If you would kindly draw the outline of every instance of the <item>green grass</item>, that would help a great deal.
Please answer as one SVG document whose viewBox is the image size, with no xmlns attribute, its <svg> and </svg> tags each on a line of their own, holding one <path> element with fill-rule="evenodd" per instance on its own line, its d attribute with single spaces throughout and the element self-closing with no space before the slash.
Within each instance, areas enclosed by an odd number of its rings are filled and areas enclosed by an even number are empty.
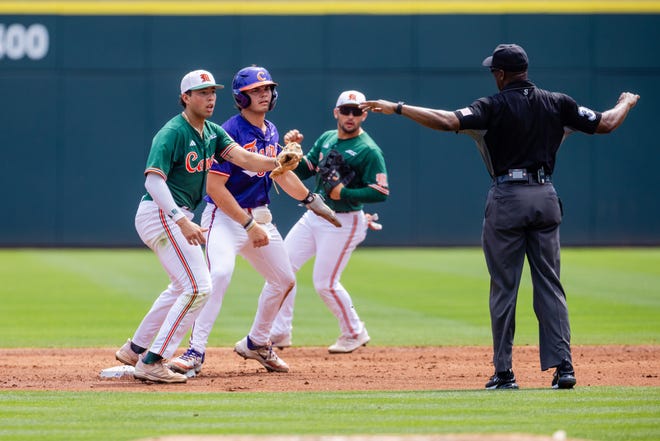
<svg viewBox="0 0 660 441">
<path fill-rule="evenodd" d="M 66 347 L 115 346 L 131 335 L 150 305 L 167 283 L 167 279 L 155 256 L 146 249 L 129 250 L 0 250 L 0 279 L 2 283 L 2 306 L 0 310 L 0 347 Z M 488 306 L 489 277 L 480 249 L 393 249 L 371 248 L 356 250 L 342 280 L 351 294 L 360 316 L 368 325 L 373 345 L 491 345 Z M 636 249 L 563 249 L 562 276 L 568 299 L 574 344 L 657 344 L 660 340 L 660 248 Z M 217 324 L 211 334 L 210 345 L 229 346 L 250 329 L 263 279 L 240 257 Z M 299 272 L 294 334 L 297 345 L 325 345 L 336 338 L 338 331 L 336 321 L 314 291 L 311 282 L 311 263 Z M 520 290 L 517 317 L 516 344 L 538 344 L 537 322 L 532 309 L 530 276 L 525 272 Z"/>
<path fill-rule="evenodd" d="M 283 434 L 496 433 L 511 432 L 549 435 L 561 428 L 571 437 L 595 440 L 660 440 L 660 388 L 579 387 L 573 391 L 525 389 L 518 392 L 456 391 L 320 393 L 133 393 L 0 391 L 0 440 L 127 440 L 178 433 L 197 434 Z M 149 250 L 24 250 L 0 250 L 0 347 L 117 347 L 131 334 L 167 280 L 155 257 Z M 367 322 L 373 345 L 490 345 L 488 306 L 488 274 L 479 248 L 429 249 L 360 249 L 354 254 L 343 279 L 362 318 Z M 574 344 L 658 344 L 660 333 L 660 249 L 575 249 L 563 249 L 562 279 L 568 298 Z M 262 280 L 241 258 L 210 341 L 211 346 L 229 346 L 250 329 Z M 299 289 L 293 338 L 297 345 L 327 345 L 337 337 L 338 324 L 312 289 L 310 264 L 299 272 Z M 537 323 L 531 307 L 531 282 L 525 273 L 518 301 L 516 344 L 538 344 Z"/>
<path fill-rule="evenodd" d="M 560 429 L 565 430 L 570 437 L 614 441 L 652 440 L 658 437 L 658 415 L 660 411 L 660 394 L 657 388 L 592 388 L 563 392 L 536 389 L 516 392 L 466 391 L 294 393 L 265 394 L 255 393 L 227 394 L 111 393 L 17 392 L 0 394 L 0 439 L 88 440 L 93 439 L 127 440 L 176 434 L 253 434 L 274 435 L 297 434 L 326 435 L 372 434 L 527 433 L 548 436 Z"/>
</svg>

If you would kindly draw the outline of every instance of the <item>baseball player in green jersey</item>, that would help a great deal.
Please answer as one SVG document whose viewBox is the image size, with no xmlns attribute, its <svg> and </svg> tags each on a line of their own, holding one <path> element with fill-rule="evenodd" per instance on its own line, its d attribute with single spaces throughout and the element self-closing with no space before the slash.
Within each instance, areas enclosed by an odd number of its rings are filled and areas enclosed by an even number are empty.
<svg viewBox="0 0 660 441">
<path fill-rule="evenodd" d="M 326 202 L 335 212 L 342 226 L 337 228 L 316 216 L 305 213 L 286 236 L 285 244 L 294 272 L 298 271 L 306 261 L 316 255 L 313 270 L 313 284 L 319 295 L 338 320 L 340 335 L 336 342 L 328 348 L 330 353 L 349 353 L 366 344 L 370 339 L 366 327 L 360 319 L 349 294 L 340 281 L 340 277 L 356 247 L 365 239 L 370 220 L 363 210 L 363 204 L 385 201 L 389 193 L 386 167 L 382 151 L 374 141 L 361 127 L 368 114 L 357 107 L 365 100 L 364 94 L 350 89 L 340 94 L 333 112 L 338 129 L 328 131 L 321 135 L 294 171 L 302 180 L 316 175 L 315 192 L 325 195 Z M 290 346 L 296 287 L 285 300 L 271 329 L 271 339 L 273 346 L 280 347 Z M 284 142 L 302 142 L 303 136 L 296 130 L 287 132 Z"/>
<path fill-rule="evenodd" d="M 147 191 L 140 202 L 135 219 L 136 230 L 144 243 L 156 253 L 170 279 L 168 287 L 160 294 L 133 335 L 116 353 L 116 358 L 124 364 L 135 366 L 134 376 L 138 379 L 166 383 L 186 382 L 187 376 L 171 371 L 162 361 L 172 356 L 208 298 L 211 280 L 201 245 L 205 243 L 206 230 L 193 222 L 193 212 L 202 200 L 208 170 L 214 162 L 229 161 L 254 172 L 267 172 L 280 166 L 274 158 L 252 153 L 242 148 L 218 125 L 207 120 L 213 113 L 216 101 L 216 89 L 222 88 L 208 71 L 196 70 L 184 75 L 180 85 L 180 102 L 184 110 L 165 124 L 154 137 L 147 161 L 145 186 Z"/>
</svg>

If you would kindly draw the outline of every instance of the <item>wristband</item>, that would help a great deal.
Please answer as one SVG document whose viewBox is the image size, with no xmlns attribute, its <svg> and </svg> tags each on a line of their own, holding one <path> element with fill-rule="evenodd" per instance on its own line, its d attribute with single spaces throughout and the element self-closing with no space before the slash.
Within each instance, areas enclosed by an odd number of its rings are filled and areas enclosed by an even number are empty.
<svg viewBox="0 0 660 441">
<path fill-rule="evenodd" d="M 245 231 L 248 232 L 253 228 L 256 226 L 256 222 L 252 217 L 249 222 L 244 226 Z"/>
<path fill-rule="evenodd" d="M 306 197 L 302 200 L 300 202 L 306 205 L 310 203 L 314 200 L 314 194 L 310 191 Z"/>
<path fill-rule="evenodd" d="M 169 215 L 173 222 L 174 221 L 175 223 L 179 220 L 186 216 L 183 212 L 176 208 L 174 209 L 173 209 Z"/>
<path fill-rule="evenodd" d="M 402 113 L 402 108 L 405 103 L 403 101 L 399 101 L 395 110 L 395 113 L 399 115 L 403 114 Z"/>
<path fill-rule="evenodd" d="M 253 217 L 250 216 L 248 220 L 245 224 L 242 225 L 244 229 L 247 229 L 250 224 L 254 221 Z"/>
<path fill-rule="evenodd" d="M 245 228 L 245 231 L 248 232 L 252 229 L 257 225 L 256 221 L 252 220 L 249 225 Z"/>
</svg>

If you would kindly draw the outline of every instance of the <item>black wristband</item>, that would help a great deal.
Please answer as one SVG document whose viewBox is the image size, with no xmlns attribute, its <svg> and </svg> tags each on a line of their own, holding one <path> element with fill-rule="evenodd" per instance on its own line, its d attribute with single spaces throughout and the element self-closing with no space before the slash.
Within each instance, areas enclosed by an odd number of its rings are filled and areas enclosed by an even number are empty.
<svg viewBox="0 0 660 441">
<path fill-rule="evenodd" d="M 403 101 L 399 101 L 395 110 L 395 113 L 399 115 L 403 114 L 402 113 L 402 108 L 405 103 Z"/>
<path fill-rule="evenodd" d="M 302 200 L 300 202 L 306 205 L 307 204 L 311 203 L 314 199 L 314 194 L 310 191 L 306 197 Z"/>
<path fill-rule="evenodd" d="M 244 224 L 243 223 L 243 227 L 244 229 L 248 227 L 253 220 L 253 217 L 250 216 L 249 220 Z"/>
</svg>

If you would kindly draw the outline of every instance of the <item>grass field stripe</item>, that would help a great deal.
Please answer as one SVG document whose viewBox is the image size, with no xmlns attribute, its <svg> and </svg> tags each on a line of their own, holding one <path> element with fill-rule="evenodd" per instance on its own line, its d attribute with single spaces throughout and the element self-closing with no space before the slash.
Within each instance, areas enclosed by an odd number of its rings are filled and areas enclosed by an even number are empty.
<svg viewBox="0 0 660 441">
<path fill-rule="evenodd" d="M 357 228 L 357 215 L 353 215 L 353 222 L 351 232 L 347 240 L 344 245 L 339 258 L 337 261 L 330 279 L 330 291 L 338 305 L 339 305 L 343 315 L 344 321 L 348 325 L 353 337 L 357 337 L 357 333 L 351 328 L 351 324 L 348 315 L 347 311 L 343 308 L 343 304 L 338 300 L 337 292 L 333 289 L 335 278 L 337 277 L 338 269 L 346 255 L 347 250 L 355 235 Z"/>
<path fill-rule="evenodd" d="M 332 0 L 246 1 L 197 1 L 183 2 L 170 0 L 166 1 L 24 1 L 0 1 L 0 14 L 57 15 L 195 15 L 203 16 L 214 15 L 329 15 L 352 14 L 381 15 L 471 14 L 635 14 L 660 13 L 660 1 L 656 0 L 589 0 L 575 1 L 519 0 L 497 1 L 476 0 L 472 1 L 451 0 L 405 1 L 398 0 L 382 1 L 371 1 L 365 0 L 352 2 Z"/>
</svg>

